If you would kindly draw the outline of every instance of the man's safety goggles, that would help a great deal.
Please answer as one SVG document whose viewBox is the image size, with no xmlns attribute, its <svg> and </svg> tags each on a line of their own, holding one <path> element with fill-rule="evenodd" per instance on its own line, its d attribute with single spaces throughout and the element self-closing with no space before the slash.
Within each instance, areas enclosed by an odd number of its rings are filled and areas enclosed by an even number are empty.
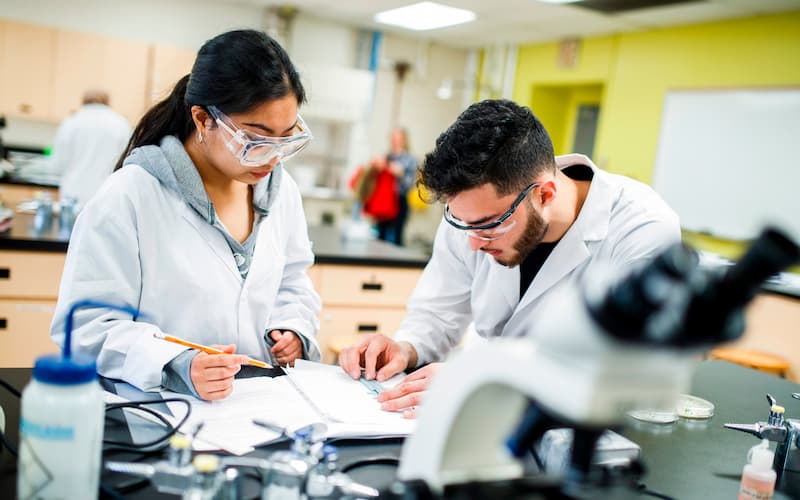
<svg viewBox="0 0 800 500">
<path fill-rule="evenodd" d="M 313 137 L 308 127 L 300 115 L 297 115 L 297 120 L 292 135 L 284 137 L 274 137 L 262 136 L 248 131 L 241 128 L 229 117 L 213 105 L 208 105 L 207 109 L 218 125 L 228 133 L 232 138 L 225 143 L 227 148 L 239 161 L 243 166 L 252 167 L 260 167 L 269 163 L 276 158 L 280 161 L 284 161 L 295 155 L 307 146 Z"/>
<path fill-rule="evenodd" d="M 451 214 L 448 205 L 445 205 L 444 218 L 450 225 L 460 230 L 466 231 L 472 237 L 486 241 L 491 241 L 499 239 L 512 229 L 517 221 L 509 220 L 519 205 L 529 193 L 531 190 L 540 185 L 540 183 L 532 183 L 525 188 L 518 196 L 512 204 L 510 208 L 497 219 L 489 223 L 477 225 L 468 225 Z"/>
</svg>

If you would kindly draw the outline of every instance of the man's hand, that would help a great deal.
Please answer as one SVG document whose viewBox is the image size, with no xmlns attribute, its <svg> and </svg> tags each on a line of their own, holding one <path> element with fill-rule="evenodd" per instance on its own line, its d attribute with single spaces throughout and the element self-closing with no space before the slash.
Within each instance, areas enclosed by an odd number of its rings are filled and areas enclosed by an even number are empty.
<svg viewBox="0 0 800 500">
<path fill-rule="evenodd" d="M 290 330 L 274 330 L 269 333 L 270 337 L 275 343 L 270 350 L 275 359 L 279 364 L 284 366 L 288 365 L 293 366 L 296 359 L 302 357 L 303 346 L 302 342 L 297 334 Z"/>
<path fill-rule="evenodd" d="M 248 363 L 248 357 L 243 355 L 233 355 L 237 346 L 233 344 L 227 346 L 217 345 L 211 346 L 230 354 L 209 354 L 201 352 L 193 358 L 190 368 L 190 377 L 195 389 L 200 397 L 205 400 L 216 400 L 226 398 L 232 391 L 232 386 L 235 374 L 239 372 L 241 365 Z"/>
<path fill-rule="evenodd" d="M 406 342 L 397 342 L 382 334 L 370 334 L 358 343 L 342 350 L 339 355 L 339 363 L 345 372 L 354 379 L 361 378 L 361 368 L 364 368 L 365 379 L 383 381 L 404 370 L 411 366 L 416 366 L 417 360 L 417 353 L 413 346 Z"/>
<path fill-rule="evenodd" d="M 403 410 L 403 416 L 406 418 L 416 418 L 416 406 L 421 403 L 428 385 L 431 379 L 442 364 L 440 363 L 433 363 L 415 371 L 409 375 L 398 385 L 390 389 L 385 390 L 378 395 L 377 400 L 381 403 L 381 409 L 387 411 L 398 411 Z"/>
</svg>

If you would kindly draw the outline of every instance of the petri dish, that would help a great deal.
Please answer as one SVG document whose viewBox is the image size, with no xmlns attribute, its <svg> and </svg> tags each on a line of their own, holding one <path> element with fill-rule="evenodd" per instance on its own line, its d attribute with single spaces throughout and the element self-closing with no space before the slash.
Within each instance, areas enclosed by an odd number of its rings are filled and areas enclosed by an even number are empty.
<svg viewBox="0 0 800 500">
<path fill-rule="evenodd" d="M 663 424 L 667 424 L 672 423 L 678 420 L 678 416 L 676 412 L 672 410 L 654 410 L 647 409 L 643 410 L 637 410 L 629 411 L 628 415 L 637 420 L 645 422 Z"/>
<path fill-rule="evenodd" d="M 714 404 L 704 399 L 694 396 L 686 394 L 681 394 L 678 399 L 676 408 L 676 412 L 681 418 L 696 419 L 705 419 L 713 417 L 715 407 Z"/>
</svg>

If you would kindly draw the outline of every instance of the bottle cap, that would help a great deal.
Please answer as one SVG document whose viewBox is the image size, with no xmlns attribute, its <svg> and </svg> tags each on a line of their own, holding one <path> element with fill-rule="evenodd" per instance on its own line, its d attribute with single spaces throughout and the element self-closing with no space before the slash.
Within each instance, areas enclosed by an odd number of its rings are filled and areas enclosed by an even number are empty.
<svg viewBox="0 0 800 500">
<path fill-rule="evenodd" d="M 36 359 L 32 374 L 33 378 L 39 381 L 50 384 L 66 386 L 82 384 L 93 381 L 97 378 L 96 369 L 96 363 L 93 358 L 77 357 L 62 358 L 60 355 L 50 355 L 40 357 Z"/>
<path fill-rule="evenodd" d="M 180 433 L 176 433 L 170 438 L 169 443 L 170 447 L 176 449 L 184 449 L 191 448 L 192 443 L 190 438 L 184 434 Z"/>
<path fill-rule="evenodd" d="M 220 463 L 219 457 L 215 455 L 205 454 L 196 455 L 193 461 L 193 465 L 196 470 L 201 473 L 209 473 L 217 471 L 219 469 Z"/>
<path fill-rule="evenodd" d="M 769 444 L 768 440 L 764 439 L 760 443 L 749 450 L 747 457 L 748 462 L 757 470 L 762 471 L 771 470 L 774 457 L 774 453 L 769 448 Z"/>
</svg>

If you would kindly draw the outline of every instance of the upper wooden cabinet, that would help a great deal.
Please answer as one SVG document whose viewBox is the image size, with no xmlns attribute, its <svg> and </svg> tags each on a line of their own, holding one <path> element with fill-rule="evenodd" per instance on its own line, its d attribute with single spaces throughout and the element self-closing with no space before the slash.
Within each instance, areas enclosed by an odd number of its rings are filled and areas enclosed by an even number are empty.
<svg viewBox="0 0 800 500">
<path fill-rule="evenodd" d="M 56 33 L 55 29 L 30 24 L 0 20 L 0 95 L 0 113 L 15 117 L 39 120 L 52 120 L 51 111 L 52 107 L 51 88 L 54 78 L 54 60 Z"/>
<path fill-rule="evenodd" d="M 88 89 L 103 89 L 109 92 L 111 107 L 126 117 L 133 127 L 147 108 L 165 96 L 172 88 L 175 82 L 190 71 L 196 54 L 194 50 L 183 48 L 154 45 L 142 42 L 122 40 L 103 36 L 0 19 L 0 115 L 58 123 L 80 107 L 83 94 Z"/>
<path fill-rule="evenodd" d="M 51 117 L 56 121 L 60 121 L 81 107 L 82 95 L 88 89 L 102 89 L 109 92 L 111 108 L 124 115 L 133 126 L 145 111 L 145 98 L 148 69 L 148 47 L 146 43 L 118 40 L 102 36 L 58 29 L 56 33 L 54 68 L 51 93 L 53 97 Z"/>
<path fill-rule="evenodd" d="M 196 51 L 184 48 L 156 45 L 151 47 L 151 57 L 150 88 L 148 94 L 148 107 L 164 99 L 172 90 L 178 80 L 190 72 L 196 56 Z"/>
</svg>

